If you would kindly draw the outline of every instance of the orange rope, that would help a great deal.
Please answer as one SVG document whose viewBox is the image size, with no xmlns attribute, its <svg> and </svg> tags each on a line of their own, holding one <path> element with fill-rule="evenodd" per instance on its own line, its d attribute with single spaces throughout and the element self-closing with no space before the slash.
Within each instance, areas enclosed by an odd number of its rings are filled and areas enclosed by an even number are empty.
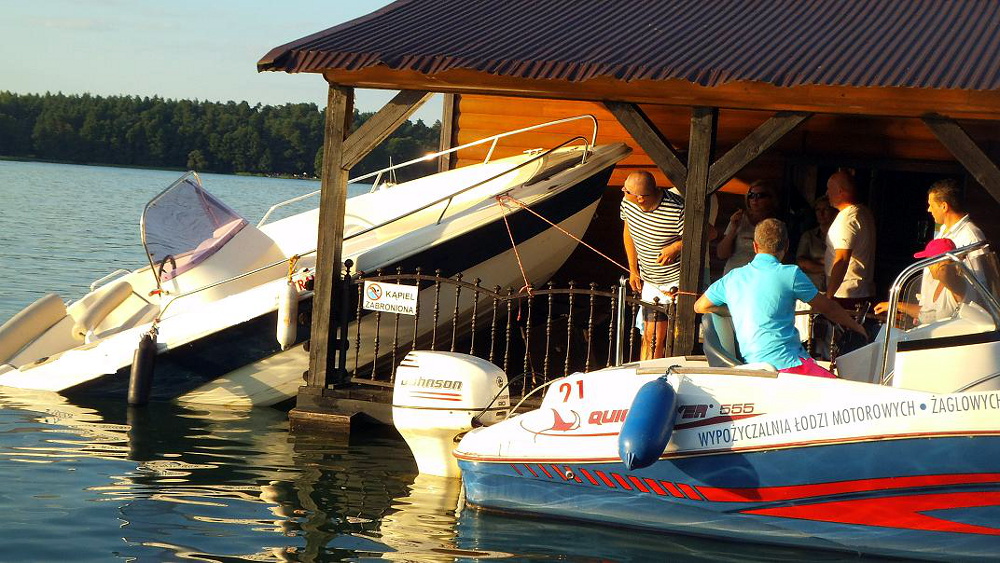
<svg viewBox="0 0 1000 563">
<path fill-rule="evenodd" d="M 497 196 L 498 202 L 502 198 L 514 203 L 535 216 L 557 229 L 564 234 L 593 251 L 613 264 L 617 266 L 625 272 L 630 273 L 629 269 L 572 234 L 533 210 L 522 202 L 508 195 Z"/>
<path fill-rule="evenodd" d="M 518 293 L 525 291 L 529 296 L 533 296 L 530 282 L 528 279 L 520 257 L 516 243 L 514 239 L 512 231 L 510 227 L 506 212 L 506 206 L 504 206 L 501 200 L 502 196 L 497 196 L 497 201 L 502 211 L 502 215 L 510 238 L 517 262 L 523 278 L 525 282 L 525 286 L 520 289 Z"/>
<path fill-rule="evenodd" d="M 610 257 L 593 247 L 533 210 L 524 203 L 509 195 L 501 195 L 497 197 L 497 201 L 504 207 L 502 203 L 504 200 L 512 202 L 547 223 L 575 241 L 596 253 L 621 269 L 625 272 L 631 274 L 630 270 Z M 681 295 L 693 296 L 698 297 L 700 293 L 694 292 L 683 291 L 676 289 L 670 293 L 672 296 Z M 505 223 L 507 221 L 506 214 L 504 216 Z M 510 234 L 510 229 L 508 224 L 508 231 Z M 511 233 L 511 241 L 514 242 Z M 520 258 L 518 260 L 520 266 Z M 522 275 L 524 271 L 522 267 Z"/>
</svg>

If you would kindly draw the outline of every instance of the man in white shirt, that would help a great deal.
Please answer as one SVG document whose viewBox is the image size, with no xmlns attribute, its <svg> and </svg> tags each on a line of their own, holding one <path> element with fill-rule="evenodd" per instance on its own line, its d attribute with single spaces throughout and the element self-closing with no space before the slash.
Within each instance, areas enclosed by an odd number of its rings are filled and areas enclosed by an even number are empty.
<svg viewBox="0 0 1000 563">
<path fill-rule="evenodd" d="M 970 219 L 966 211 L 959 183 L 953 179 L 945 179 L 934 183 L 929 189 L 927 197 L 928 211 L 939 228 L 935 231 L 934 238 L 923 252 L 915 254 L 914 258 L 923 258 L 936 255 L 985 240 L 983 233 Z M 944 285 L 942 276 L 949 272 L 941 265 L 933 269 L 924 269 L 919 296 L 919 304 L 899 303 L 900 309 L 908 314 L 922 324 L 950 317 L 956 312 L 958 301 L 951 291 L 943 291 Z M 985 282 L 985 274 L 979 260 L 982 256 L 982 252 L 974 252 L 965 257 L 965 262 L 976 276 Z M 880 314 L 888 310 L 888 302 L 882 302 L 875 306 L 875 313 Z"/>
<path fill-rule="evenodd" d="M 939 262 L 924 269 L 921 284 L 921 292 L 918 296 L 918 303 L 899 301 L 897 305 L 898 310 L 905 313 L 920 325 L 950 318 L 958 313 L 959 304 L 963 302 L 967 293 L 967 285 L 953 262 Z M 950 238 L 931 239 L 923 251 L 914 254 L 914 258 L 920 259 L 932 257 L 955 250 L 956 246 Z M 888 312 L 889 302 L 879 302 L 874 309 L 875 314 L 882 314 Z"/>
<path fill-rule="evenodd" d="M 952 240 L 957 248 L 986 240 L 983 233 L 970 219 L 966 212 L 961 190 L 957 181 L 953 179 L 946 179 L 934 183 L 928 190 L 928 211 L 939 226 L 934 236 L 935 239 L 947 238 Z M 979 261 L 982 253 L 970 253 L 966 259 L 966 263 L 977 277 L 985 281 L 983 268 Z"/>
<path fill-rule="evenodd" d="M 845 171 L 837 171 L 827 181 L 827 193 L 830 204 L 839 211 L 827 234 L 824 262 L 827 279 L 826 296 L 838 300 L 846 309 L 860 303 L 869 302 L 874 295 L 874 266 L 876 235 L 876 227 L 873 215 L 869 209 L 858 202 L 857 187 L 852 175 Z"/>
</svg>

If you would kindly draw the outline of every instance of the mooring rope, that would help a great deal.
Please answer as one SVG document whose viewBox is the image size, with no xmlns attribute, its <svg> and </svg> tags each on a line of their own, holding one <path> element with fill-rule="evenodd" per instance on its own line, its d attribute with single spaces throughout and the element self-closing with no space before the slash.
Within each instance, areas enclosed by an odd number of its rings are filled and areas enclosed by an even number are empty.
<svg viewBox="0 0 1000 563">
<path fill-rule="evenodd" d="M 591 250 L 625 272 L 631 275 L 631 271 L 626 267 L 561 227 L 535 211 L 524 203 L 509 195 L 501 195 L 496 197 L 502 208 L 505 207 L 502 202 L 507 201 L 515 204 L 547 223 L 575 241 L 580 244 Z M 678 295 L 697 296 L 701 294 L 695 292 L 681 291 L 678 287 L 669 292 L 672 298 Z M 514 243 L 512 234 L 510 240 Z M 504 216 L 505 223 L 507 220 L 505 214 Z M 510 232 L 509 224 L 508 226 L 508 232 Z M 516 252 L 516 243 L 515 245 L 515 254 Z M 524 271 L 522 266 L 522 274 Z"/>
<path fill-rule="evenodd" d="M 525 286 L 520 289 L 518 293 L 525 291 L 529 296 L 533 296 L 532 291 L 531 284 L 527 277 L 522 261 L 519 254 L 518 250 L 506 213 L 506 207 L 500 199 L 505 196 L 497 196 L 497 201 L 500 208 L 501 208 L 502 214 L 509 237 L 512 243 L 512 247 L 515 254 L 515 257 L 523 278 L 525 282 Z"/>
<path fill-rule="evenodd" d="M 505 200 L 512 202 L 555 228 L 578 243 L 593 251 L 627 273 L 630 273 L 629 268 L 619 263 L 613 259 L 564 229 L 555 223 L 549 220 L 529 207 L 524 203 L 509 195 L 502 195 L 497 197 L 498 201 Z"/>
<path fill-rule="evenodd" d="M 296 266 L 300 258 L 300 254 L 295 254 L 288 259 L 288 268 L 287 279 L 288 283 L 291 283 Z"/>
</svg>

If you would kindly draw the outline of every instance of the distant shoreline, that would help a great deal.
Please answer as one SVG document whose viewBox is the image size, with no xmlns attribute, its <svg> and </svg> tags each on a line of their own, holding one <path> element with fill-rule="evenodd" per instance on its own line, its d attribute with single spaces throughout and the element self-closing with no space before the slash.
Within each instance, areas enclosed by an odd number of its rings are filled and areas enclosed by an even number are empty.
<svg viewBox="0 0 1000 563">
<path fill-rule="evenodd" d="M 188 169 L 175 167 L 163 167 L 109 163 L 65 161 L 59 160 L 34 158 L 17 156 L 0 155 L 0 161 L 41 163 L 106 167 L 113 168 L 126 168 L 144 170 L 150 170 L 171 171 L 184 173 L 189 171 Z M 207 174 L 218 174 L 238 176 L 274 178 L 279 179 L 290 179 L 301 180 L 320 181 L 321 178 L 313 176 L 306 176 L 290 174 L 258 174 L 245 172 L 233 173 L 225 173 L 210 171 L 196 171 L 195 172 Z"/>
</svg>

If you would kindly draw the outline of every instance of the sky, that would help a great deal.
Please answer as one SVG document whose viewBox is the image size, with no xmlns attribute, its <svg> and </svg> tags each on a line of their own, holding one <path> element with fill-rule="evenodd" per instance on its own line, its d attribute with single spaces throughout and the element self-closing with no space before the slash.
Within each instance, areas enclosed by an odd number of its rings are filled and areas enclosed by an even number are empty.
<svg viewBox="0 0 1000 563">
<path fill-rule="evenodd" d="M 273 48 L 371 12 L 387 4 L 388 0 L 113 0 L 0 0 L 0 50 L 6 62 L 0 73 L 0 89 L 21 94 L 34 93 L 159 96 L 165 98 L 210 101 L 243 101 L 273 105 L 303 102 L 326 106 L 327 85 L 319 74 L 257 73 L 256 62 Z M 396 93 L 383 90 L 357 90 L 355 106 L 361 111 L 376 111 Z M 441 96 L 436 96 L 414 115 L 430 124 L 441 117 Z"/>
</svg>

